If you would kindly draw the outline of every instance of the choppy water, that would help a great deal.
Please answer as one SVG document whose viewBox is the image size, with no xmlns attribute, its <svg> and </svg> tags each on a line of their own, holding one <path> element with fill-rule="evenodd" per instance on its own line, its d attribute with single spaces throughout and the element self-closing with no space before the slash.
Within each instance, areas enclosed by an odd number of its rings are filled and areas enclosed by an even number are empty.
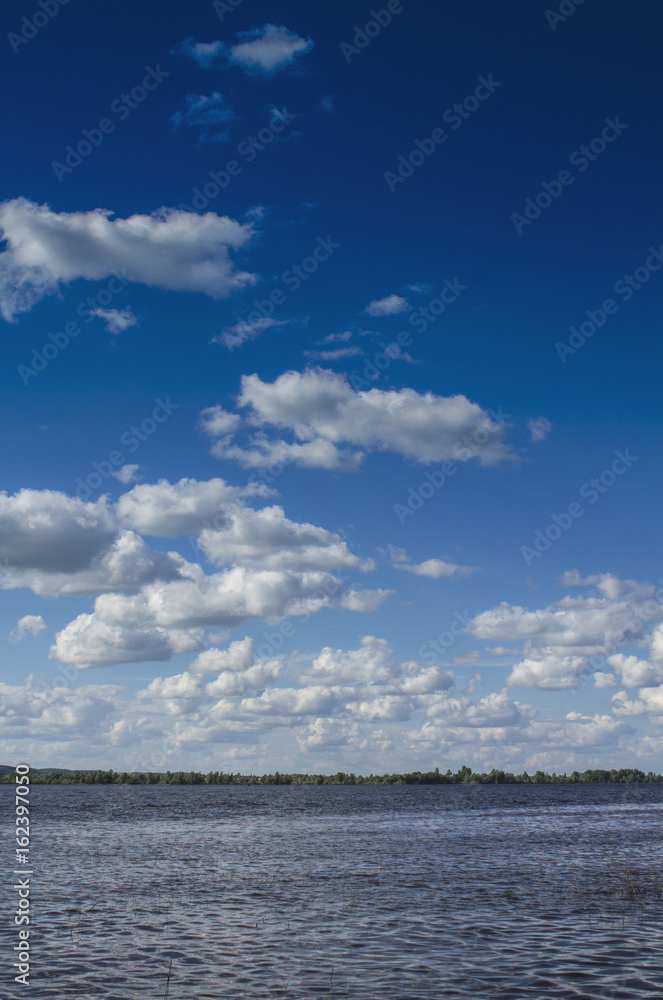
<svg viewBox="0 0 663 1000">
<path fill-rule="evenodd" d="M 13 985 L 10 952 L 17 936 L 6 915 L 14 901 L 9 874 L 2 885 L 2 997 L 159 999 L 173 1000 L 340 997 L 397 1000 L 412 998 L 655 998 L 663 996 L 663 902 L 654 900 L 638 905 L 621 901 L 605 888 L 589 903 L 567 887 L 574 868 L 584 864 L 587 877 L 604 869 L 606 855 L 616 850 L 646 871 L 662 863 L 663 786 L 223 787 L 32 786 L 33 960 L 30 987 Z M 3 824 L 1 854 L 14 869 L 12 829 Z M 0 786 L 3 820 L 11 816 L 12 786 Z"/>
</svg>

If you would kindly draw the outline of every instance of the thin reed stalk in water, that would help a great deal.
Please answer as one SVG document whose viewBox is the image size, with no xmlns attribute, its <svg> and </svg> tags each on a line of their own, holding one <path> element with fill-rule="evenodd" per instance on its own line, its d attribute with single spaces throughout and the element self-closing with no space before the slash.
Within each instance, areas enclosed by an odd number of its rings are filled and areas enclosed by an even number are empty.
<svg viewBox="0 0 663 1000">
<path fill-rule="evenodd" d="M 164 996 L 164 1000 L 167 1000 L 169 992 L 169 987 L 173 960 L 171 958 L 169 966 L 165 992 Z"/>
</svg>

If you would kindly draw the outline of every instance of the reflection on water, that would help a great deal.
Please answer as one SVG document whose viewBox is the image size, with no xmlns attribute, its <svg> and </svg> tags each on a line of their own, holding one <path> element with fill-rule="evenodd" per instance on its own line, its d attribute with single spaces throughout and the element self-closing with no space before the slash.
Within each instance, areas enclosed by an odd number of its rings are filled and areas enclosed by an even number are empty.
<svg viewBox="0 0 663 1000">
<path fill-rule="evenodd" d="M 447 998 L 651 998 L 663 995 L 662 903 L 654 900 L 642 906 L 618 900 L 605 889 L 593 896 L 591 907 L 568 887 L 574 869 L 582 865 L 585 879 L 602 872 L 606 857 L 616 850 L 646 872 L 663 862 L 660 840 L 663 786 L 274 786 L 32 786 L 34 890 L 33 961 L 30 988 L 11 983 L 9 955 L 16 931 L 2 923 L 4 997 L 85 998 L 179 1000 L 210 998 Z M 13 869 L 11 831 L 3 829 L 2 850 Z M 0 796 L 11 798 L 13 787 L 0 785 Z"/>
</svg>

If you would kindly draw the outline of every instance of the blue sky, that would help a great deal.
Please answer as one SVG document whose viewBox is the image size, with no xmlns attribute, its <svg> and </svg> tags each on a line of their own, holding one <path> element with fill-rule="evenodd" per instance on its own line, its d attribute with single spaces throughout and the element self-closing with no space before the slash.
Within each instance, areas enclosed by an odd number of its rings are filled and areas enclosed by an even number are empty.
<svg viewBox="0 0 663 1000">
<path fill-rule="evenodd" d="M 658 223 L 661 88 L 654 3 L 561 4 L 380 5 L 237 2 L 116 5 L 112 11 L 48 0 L 3 7 L 4 87 L 16 96 L 4 112 L 8 149 L 2 164 L 0 291 L 4 425 L 0 506 L 4 642 L 0 758 L 49 765 L 148 769 L 368 771 L 458 767 L 560 770 L 596 766 L 661 767 L 663 707 L 663 570 L 660 563 L 660 302 L 663 289 L 663 227 Z"/>
</svg>

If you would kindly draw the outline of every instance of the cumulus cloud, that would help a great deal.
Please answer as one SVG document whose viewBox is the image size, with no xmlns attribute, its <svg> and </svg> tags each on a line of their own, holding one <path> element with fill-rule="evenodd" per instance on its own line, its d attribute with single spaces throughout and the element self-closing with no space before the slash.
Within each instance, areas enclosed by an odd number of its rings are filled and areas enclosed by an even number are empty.
<svg viewBox="0 0 663 1000">
<path fill-rule="evenodd" d="M 204 646 L 202 629 L 172 629 L 134 625 L 127 622 L 115 623 L 102 620 L 96 614 L 81 614 L 56 635 L 55 641 L 50 650 L 50 656 L 64 663 L 75 664 L 80 669 L 129 662 L 165 661 L 170 659 L 175 653 L 200 649 Z"/>
<path fill-rule="evenodd" d="M 253 642 L 251 638 L 245 636 L 243 639 L 232 642 L 227 649 L 212 648 L 204 651 L 189 664 L 188 670 L 195 674 L 238 672 L 248 669 L 253 664 Z"/>
<path fill-rule="evenodd" d="M 655 717 L 657 722 L 663 714 L 663 684 L 655 687 L 643 687 L 639 690 L 637 698 L 629 700 L 626 690 L 617 693 L 612 697 L 613 713 L 617 716 L 630 716 L 649 715 Z"/>
<path fill-rule="evenodd" d="M 70 690 L 63 686 L 41 689 L 30 679 L 26 685 L 16 686 L 0 683 L 0 724 L 4 733 L 19 739 L 55 739 L 80 742 L 83 737 L 95 738 L 108 717 L 115 711 L 116 700 L 121 689 L 114 685 L 91 685 Z"/>
<path fill-rule="evenodd" d="M 374 300 L 366 307 L 365 312 L 372 317 L 380 317 L 398 314 L 403 312 L 409 309 L 409 305 L 406 299 L 396 294 L 391 294 L 379 300 Z"/>
<path fill-rule="evenodd" d="M 419 393 L 412 389 L 354 391 L 344 376 L 328 370 L 315 369 L 302 372 L 288 371 L 271 383 L 263 382 L 257 374 L 243 376 L 237 407 L 247 410 L 247 425 L 259 428 L 250 438 L 247 447 L 232 442 L 228 434 L 214 444 L 212 452 L 218 457 L 235 459 L 245 467 L 269 466 L 279 461 L 310 467 L 345 470 L 358 468 L 368 451 L 393 451 L 413 461 L 427 464 L 451 458 L 461 461 L 476 458 L 483 465 L 494 464 L 512 457 L 503 442 L 504 426 L 464 396 L 442 397 L 429 392 Z M 296 440 L 292 442 L 267 437 L 264 428 L 291 431 Z"/>
<path fill-rule="evenodd" d="M 478 615 L 468 624 L 468 631 L 479 639 L 523 640 L 522 659 L 515 663 L 508 678 L 508 684 L 555 690 L 574 688 L 596 669 L 603 675 L 598 681 L 598 687 L 608 683 L 607 671 L 600 668 L 606 663 L 622 678 L 622 683 L 638 682 L 639 677 L 658 678 L 658 668 L 634 657 L 628 657 L 615 652 L 624 644 L 647 641 L 649 623 L 663 618 L 663 607 L 653 599 L 655 591 L 652 586 L 631 581 L 622 581 L 612 574 L 582 578 L 574 571 L 563 575 L 565 585 L 596 587 L 589 595 L 566 597 L 546 608 L 531 610 L 505 603 Z M 655 649 L 656 639 L 653 635 L 651 641 Z"/>
<path fill-rule="evenodd" d="M 437 695 L 428 702 L 427 715 L 433 719 L 442 719 L 450 725 L 466 727 L 486 728 L 516 726 L 533 719 L 537 713 L 532 707 L 512 700 L 506 691 L 491 693 L 476 701 L 466 696 L 458 696 L 446 694 Z"/>
<path fill-rule="evenodd" d="M 530 418 L 527 424 L 530 434 L 532 442 L 538 442 L 543 440 L 548 434 L 552 428 L 552 423 L 546 417 Z"/>
<path fill-rule="evenodd" d="M 299 678 L 300 683 L 319 686 L 358 685 L 371 685 L 371 693 L 376 697 L 398 698 L 402 695 L 422 695 L 447 689 L 453 685 L 455 679 L 452 672 L 438 667 L 427 668 L 415 661 L 397 662 L 387 640 L 368 635 L 361 638 L 359 648 L 351 651 L 326 647 L 314 658 L 310 667 L 303 671 Z M 363 691 L 361 701 L 369 692 Z"/>
<path fill-rule="evenodd" d="M 172 580 L 179 576 L 179 557 L 149 550 L 142 538 L 131 531 L 121 529 L 104 499 L 91 503 L 50 490 L 22 490 L 14 495 L 0 494 L 0 557 L 3 567 L 0 571 L 0 588 L 30 587 L 37 594 L 85 593 L 116 590 L 135 590 L 154 580 Z"/>
<path fill-rule="evenodd" d="M 23 489 L 11 496 L 4 492 L 0 493 L 0 563 L 7 568 L 71 571 L 87 568 L 93 557 L 106 548 L 116 535 L 116 528 L 112 514 L 103 498 L 92 504 L 56 491 Z"/>
<path fill-rule="evenodd" d="M 634 655 L 626 655 L 622 653 L 617 653 L 607 658 L 607 662 L 619 678 L 619 682 L 628 688 L 649 686 L 663 683 L 663 663 L 654 663 L 641 659 Z"/>
<path fill-rule="evenodd" d="M 210 95 L 187 94 L 181 105 L 171 118 L 175 129 L 183 126 L 197 128 L 199 133 L 199 141 L 224 142 L 228 140 L 230 133 L 229 124 L 238 118 L 227 102 L 223 94 L 215 92 Z"/>
<path fill-rule="evenodd" d="M 137 324 L 138 320 L 130 307 L 122 309 L 100 307 L 95 309 L 90 310 L 90 315 L 97 317 L 103 320 L 105 324 L 106 330 L 114 334 L 119 333 Z"/>
<path fill-rule="evenodd" d="M 374 568 L 373 560 L 363 560 L 351 553 L 346 544 L 338 535 L 309 523 L 297 523 L 287 519 L 282 507 L 273 506 L 257 510 L 238 507 L 229 512 L 225 525 L 213 528 L 205 528 L 200 535 L 198 544 L 209 560 L 217 565 L 234 564 L 271 569 L 322 569 L 326 570 L 355 569 L 370 570 Z"/>
<path fill-rule="evenodd" d="M 93 504 L 55 491 L 23 490 L 13 496 L 0 493 L 0 587 L 29 587 L 37 594 L 97 594 L 93 613 L 80 615 L 57 634 L 51 653 L 63 662 L 86 665 L 163 660 L 184 649 L 200 648 L 202 630 L 208 627 L 237 627 L 247 621 L 277 621 L 289 616 L 308 616 L 330 606 L 361 612 L 375 610 L 392 592 L 380 589 L 358 590 L 333 572 L 372 571 L 373 561 L 354 555 L 340 535 L 314 524 L 289 520 L 281 507 L 269 506 L 255 511 L 246 502 L 273 493 L 264 483 L 235 487 L 218 478 L 201 482 L 192 479 L 136 485 L 121 496 L 113 507 L 105 497 Z M 207 575 L 197 562 L 189 562 L 178 553 L 151 550 L 142 536 L 176 537 L 197 534 L 199 551 L 225 571 Z M 211 423 L 223 423 L 223 416 L 217 412 L 207 415 Z"/>
<path fill-rule="evenodd" d="M 261 27 L 244 32 L 240 32 L 238 36 L 241 40 L 230 48 L 229 53 L 230 62 L 239 66 L 247 72 L 262 74 L 268 76 L 285 69 L 293 63 L 296 57 L 306 54 L 313 48 L 313 41 L 302 37 L 284 27 L 268 23 Z"/>
<path fill-rule="evenodd" d="M 209 212 L 201 215 L 176 209 L 163 208 L 151 215 L 134 215 L 126 219 L 111 219 L 112 212 L 100 208 L 85 212 L 55 213 L 48 207 L 20 197 L 0 204 L 0 233 L 7 244 L 0 254 L 0 311 L 6 320 L 14 321 L 21 312 L 29 312 L 37 302 L 77 279 L 98 280 L 117 274 L 127 281 L 170 290 L 200 292 L 215 298 L 224 298 L 255 283 L 256 276 L 236 268 L 229 252 L 246 247 L 253 234 L 252 226 Z"/>
<path fill-rule="evenodd" d="M 42 617 L 38 615 L 25 615 L 18 621 L 16 626 L 11 632 L 9 637 L 11 642 L 17 643 L 28 634 L 35 636 L 45 629 L 46 626 Z"/>
<path fill-rule="evenodd" d="M 227 524 L 232 515 L 231 511 L 239 513 L 238 503 L 246 498 L 268 496 L 271 492 L 265 484 L 249 484 L 244 487 L 234 487 L 219 478 L 199 482 L 192 478 L 184 478 L 175 483 L 160 479 L 156 484 L 139 484 L 119 498 L 116 505 L 118 516 L 124 525 L 142 534 L 167 537 L 198 533 L 206 526 L 210 528 Z"/>
<path fill-rule="evenodd" d="M 364 635 L 357 648 L 325 648 L 313 654 L 255 656 L 252 640 L 246 636 L 224 648 L 203 649 L 182 672 L 154 678 L 136 693 L 105 685 L 77 685 L 76 690 L 46 690 L 33 679 L 23 688 L 0 687 L 0 715 L 5 733 L 22 738 L 52 736 L 80 747 L 83 738 L 98 748 L 154 746 L 164 751 L 156 766 L 160 770 L 169 755 L 177 768 L 186 749 L 196 752 L 222 744 L 236 744 L 225 759 L 235 760 L 259 739 L 272 756 L 280 732 L 286 731 L 305 753 L 318 752 L 330 770 L 364 753 L 370 764 L 361 769 L 388 769 L 396 754 L 410 760 L 422 753 L 437 760 L 483 757 L 491 765 L 513 767 L 514 758 L 527 754 L 527 769 L 568 761 L 574 750 L 586 761 L 588 753 L 622 749 L 634 731 L 625 720 L 628 716 L 663 716 L 663 687 L 642 688 L 632 701 L 624 690 L 613 697 L 613 715 L 587 715 L 573 710 L 563 718 L 541 718 L 534 707 L 512 698 L 506 689 L 476 697 L 455 691 L 453 674 L 439 667 L 426 667 L 416 661 L 398 661 L 386 639 Z M 101 666 L 114 641 L 126 642 L 126 634 L 103 636 L 97 628 L 94 643 L 86 646 Z M 143 751 L 132 766 L 154 769 L 154 759 Z M 248 770 L 270 769 L 261 752 L 260 762 L 247 757 Z M 167 636 L 163 636 L 162 659 L 172 652 Z M 195 636 L 180 637 L 179 649 L 195 642 Z M 134 657 L 140 655 L 140 636 L 135 635 Z M 142 655 L 149 653 L 149 638 L 143 637 Z M 82 620 L 81 631 L 94 627 L 89 620 Z"/>
<path fill-rule="evenodd" d="M 198 642 L 198 630 L 208 627 L 237 628 L 251 621 L 277 622 L 291 616 L 309 616 L 326 607 L 344 607 L 349 610 L 367 610 L 378 605 L 390 595 L 387 591 L 347 591 L 342 581 L 324 571 L 260 570 L 237 566 L 220 573 L 206 575 L 198 565 L 180 560 L 181 578 L 175 581 L 157 581 L 146 585 L 136 593 L 105 593 L 96 598 L 93 614 L 80 616 L 57 634 L 52 655 L 65 662 L 90 663 L 132 662 L 137 659 L 165 659 L 175 650 L 180 632 L 186 642 Z M 129 637 L 125 643 L 120 637 L 127 630 Z"/>
</svg>

